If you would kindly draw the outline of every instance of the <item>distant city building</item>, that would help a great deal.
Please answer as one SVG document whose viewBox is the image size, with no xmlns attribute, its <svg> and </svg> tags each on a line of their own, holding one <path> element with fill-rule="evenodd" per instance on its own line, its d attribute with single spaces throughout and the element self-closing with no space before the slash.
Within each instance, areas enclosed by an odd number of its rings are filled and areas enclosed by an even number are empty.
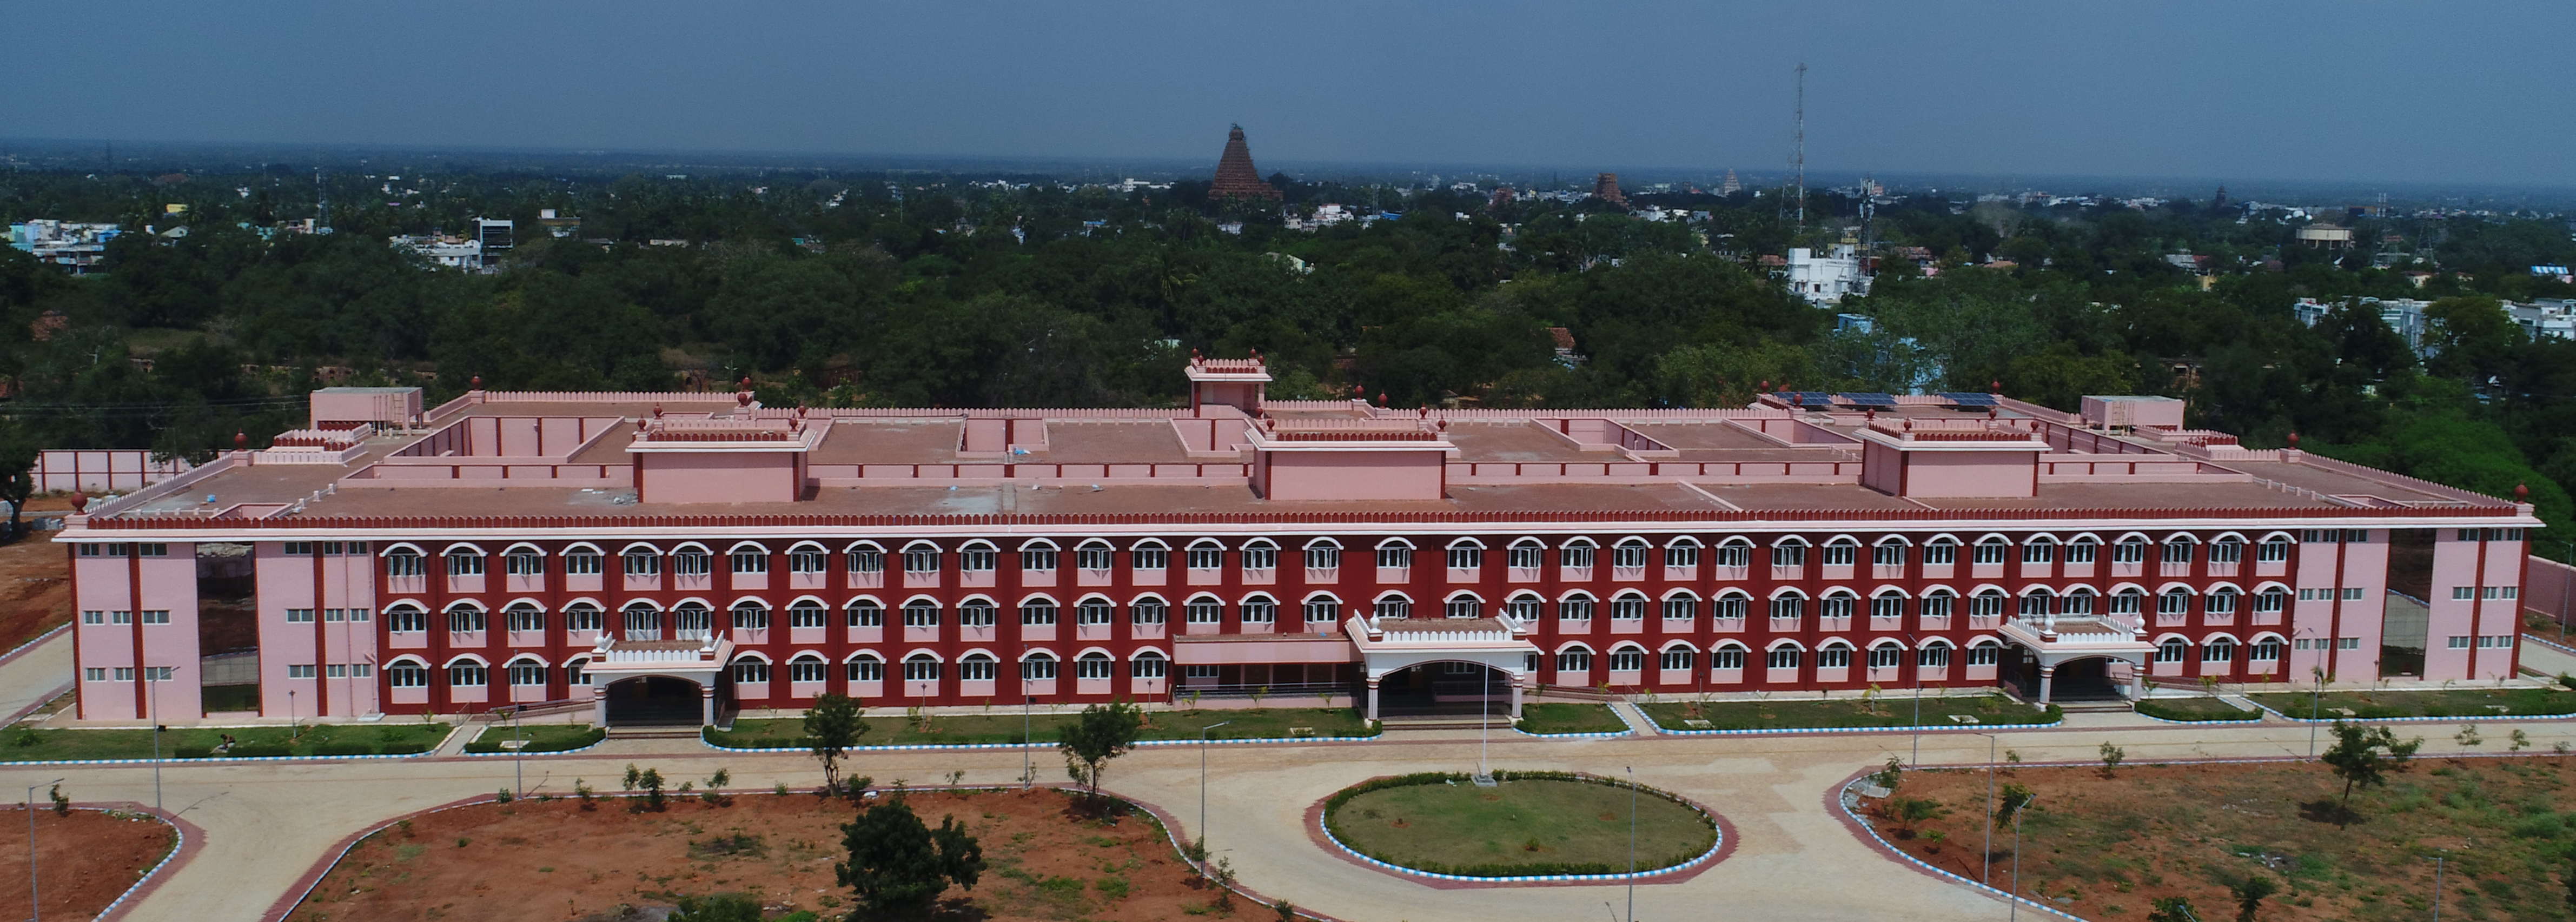
<svg viewBox="0 0 2576 922">
<path fill-rule="evenodd" d="M 111 223 L 78 223 L 44 219 L 9 225 L 9 246 L 30 253 L 40 260 L 69 268 L 75 274 L 87 273 L 102 257 L 106 243 L 122 233 L 121 226 Z"/>
<path fill-rule="evenodd" d="M 1785 264 L 1787 282 L 1794 293 L 1816 306 L 1837 305 L 1845 295 L 1868 294 L 1870 280 L 1863 268 L 1855 242 L 1847 241 L 1834 246 L 1828 255 L 1818 255 L 1808 247 L 1790 248 Z"/>
<path fill-rule="evenodd" d="M 1605 172 L 1597 174 L 1595 187 L 1592 196 L 1624 208 L 1629 204 L 1620 189 L 1617 174 L 1612 172 Z"/>
<path fill-rule="evenodd" d="M 2501 306 L 2509 317 L 2531 338 L 2576 339 L 2576 310 L 2569 299 L 2538 299 L 2529 303 L 2503 302 Z M 2433 302 L 2421 299 L 2381 299 L 2364 297 L 2357 302 L 2362 308 L 2376 310 L 2382 321 L 2408 343 L 2419 356 L 2430 355 L 2425 339 L 2428 323 L 2425 311 Z M 2302 297 L 2294 306 L 2294 314 L 2304 325 L 2315 326 L 2341 303 Z"/>
<path fill-rule="evenodd" d="M 1742 185 L 1734 171 L 1729 169 L 1723 182 L 1717 193 L 1724 196 L 1731 196 L 1741 191 Z"/>
<path fill-rule="evenodd" d="M 2312 248 L 2321 247 L 2332 249 L 2341 249 L 2351 246 L 2354 241 L 2353 231 L 2349 228 L 2320 224 L 2314 224 L 2297 230 L 2295 236 L 2298 241 Z"/>
<path fill-rule="evenodd" d="M 399 249 L 408 249 L 419 254 L 436 265 L 471 272 L 483 272 L 486 266 L 484 244 L 479 240 L 447 235 L 399 235 L 389 238 L 390 245 Z"/>
<path fill-rule="evenodd" d="M 1275 201 L 1282 198 L 1281 192 L 1263 180 L 1253 163 L 1243 129 L 1238 125 L 1232 126 L 1213 179 L 1209 194 L 1211 199 L 1244 198 L 1257 198 Z"/>
<path fill-rule="evenodd" d="M 550 236 L 557 238 L 577 237 L 582 221 L 577 217 L 559 215 L 557 209 L 541 209 L 539 222 L 548 232 Z M 838 203 L 840 197 L 836 196 L 834 204 Z"/>
<path fill-rule="evenodd" d="M 515 221 L 478 218 L 472 219 L 475 228 L 474 239 L 481 244 L 488 260 L 513 248 L 515 239 Z"/>
</svg>

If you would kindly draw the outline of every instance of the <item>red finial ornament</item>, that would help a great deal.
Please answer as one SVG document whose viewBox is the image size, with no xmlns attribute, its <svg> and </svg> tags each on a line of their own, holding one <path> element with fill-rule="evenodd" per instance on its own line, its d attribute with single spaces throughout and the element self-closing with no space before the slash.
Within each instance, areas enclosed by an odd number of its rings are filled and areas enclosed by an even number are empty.
<svg viewBox="0 0 2576 922">
<path fill-rule="evenodd" d="M 1997 394 L 2001 393 L 2000 383 L 1999 379 L 1995 380 L 1990 380 L 1990 393 Z"/>
<path fill-rule="evenodd" d="M 2294 450 L 2298 447 L 2300 436 L 2297 432 L 2288 433 L 2287 440 L 2287 447 Z"/>
<path fill-rule="evenodd" d="M 1422 419 L 1429 419 L 1429 408 L 1426 406 L 1419 408 L 1418 416 Z"/>
<path fill-rule="evenodd" d="M 2527 484 L 2518 483 L 2514 491 L 2514 498 L 2517 503 L 2528 502 L 2530 491 Z"/>
<path fill-rule="evenodd" d="M 661 418 L 664 414 L 663 406 L 656 404 L 653 410 L 653 414 L 656 419 Z"/>
<path fill-rule="evenodd" d="M 237 431 L 233 439 L 235 450 L 246 449 L 248 442 L 246 432 Z"/>
<path fill-rule="evenodd" d="M 1449 420 L 1444 417 L 1436 422 L 1436 426 L 1438 430 L 1445 433 L 1449 426 Z"/>
<path fill-rule="evenodd" d="M 1989 420 L 1994 420 L 1998 418 L 1999 414 L 1998 409 L 1994 407 L 1988 407 L 1988 416 Z"/>
<path fill-rule="evenodd" d="M 76 512 L 85 512 L 86 507 L 90 501 L 90 497 L 86 494 L 76 493 L 71 499 L 71 504 Z"/>
<path fill-rule="evenodd" d="M 1382 407 L 1386 406 L 1388 401 L 1388 395 L 1383 390 L 1377 394 L 1377 404 Z"/>
<path fill-rule="evenodd" d="M 738 406 L 747 407 L 752 401 L 752 395 L 746 391 L 737 394 L 737 398 Z"/>
<path fill-rule="evenodd" d="M 739 380 L 739 389 L 746 391 L 752 389 L 752 377 L 746 376 Z"/>
<path fill-rule="evenodd" d="M 648 426 L 647 420 L 638 417 L 635 421 L 636 430 L 640 433 L 646 430 Z"/>
<path fill-rule="evenodd" d="M 1352 396 L 1356 398 L 1365 399 L 1366 395 L 1365 385 L 1353 384 Z"/>
<path fill-rule="evenodd" d="M 1771 387 L 1771 382 L 1767 379 L 1762 379 L 1756 390 L 1757 393 L 1766 392 L 1770 391 Z"/>
<path fill-rule="evenodd" d="M 470 380 L 470 389 L 478 391 L 482 389 L 483 380 L 479 375 L 475 375 Z"/>
</svg>

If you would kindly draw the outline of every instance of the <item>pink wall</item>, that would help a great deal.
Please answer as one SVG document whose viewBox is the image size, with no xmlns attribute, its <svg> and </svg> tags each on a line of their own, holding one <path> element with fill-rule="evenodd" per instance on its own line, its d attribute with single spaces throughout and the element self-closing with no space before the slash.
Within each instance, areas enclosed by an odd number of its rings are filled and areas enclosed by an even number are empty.
<svg viewBox="0 0 2576 922">
<path fill-rule="evenodd" d="M 1322 452 L 1266 451 L 1261 453 L 1263 495 L 1272 500 L 1412 500 L 1435 499 L 1442 497 L 1444 456 L 1440 451 Z"/>
<path fill-rule="evenodd" d="M 254 549 L 260 640 L 261 706 L 264 714 L 285 715 L 291 711 L 309 717 L 326 710 L 329 715 L 352 716 L 379 712 L 376 671 L 380 663 L 378 610 L 374 587 L 375 558 L 372 553 L 286 556 L 282 542 L 261 542 Z M 311 622 L 287 622 L 287 609 L 313 609 Z M 289 666 L 315 666 L 312 678 L 288 678 Z M 366 664 L 369 676 L 357 677 L 351 667 Z M 352 620 L 351 609 L 365 610 L 365 621 Z M 340 620 L 331 620 L 330 609 L 341 610 Z"/>
<path fill-rule="evenodd" d="M 801 494 L 803 485 L 797 452 L 656 452 L 634 456 L 641 471 L 641 499 L 656 503 L 794 502 Z"/>
<path fill-rule="evenodd" d="M 1927 497 L 2030 497 L 2036 493 L 2036 453 L 2029 451 L 1960 452 L 1948 451 L 1901 452 L 1905 463 L 1903 495 Z"/>
<path fill-rule="evenodd" d="M 35 476 L 34 491 L 39 493 L 76 491 L 93 492 L 131 491 L 172 478 L 191 469 L 192 465 L 182 459 L 155 460 L 149 450 L 49 450 L 41 451 L 33 469 Z"/>
<path fill-rule="evenodd" d="M 192 719 L 202 714 L 199 689 L 194 549 L 190 544 L 168 544 L 166 555 L 135 558 L 120 556 L 74 557 L 75 601 L 74 630 L 78 631 L 80 716 L 86 719 L 135 720 L 154 712 L 171 719 Z M 159 687 L 157 700 L 146 702 L 137 680 L 116 680 L 116 668 L 171 667 L 173 678 Z M 169 624 L 141 624 L 141 611 L 169 611 Z M 91 681 L 86 669 L 106 669 L 106 681 Z M 87 623 L 90 611 L 101 612 L 101 625 Z M 117 625 L 115 612 L 128 612 L 127 623 Z M 139 635 L 143 645 L 139 658 L 134 643 Z M 142 596 L 133 591 L 139 575 Z"/>
</svg>

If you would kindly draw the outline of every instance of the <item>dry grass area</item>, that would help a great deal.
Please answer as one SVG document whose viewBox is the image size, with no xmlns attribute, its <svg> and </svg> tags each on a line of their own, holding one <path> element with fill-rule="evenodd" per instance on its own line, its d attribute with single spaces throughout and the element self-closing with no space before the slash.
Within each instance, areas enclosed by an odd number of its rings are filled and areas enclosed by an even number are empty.
<svg viewBox="0 0 2576 922">
<path fill-rule="evenodd" d="M 836 885 L 833 862 L 845 858 L 840 827 L 856 813 L 852 803 L 799 793 L 735 795 L 726 806 L 675 795 L 664 812 L 630 813 L 623 802 L 603 798 L 593 810 L 567 799 L 473 806 L 422 816 L 360 842 L 289 917 L 296 922 L 452 919 L 482 922 L 555 922 L 618 919 L 624 907 L 672 906 L 682 897 L 741 892 L 759 899 L 775 917 L 803 910 L 834 919 L 848 913 L 849 890 Z M 1222 915 L 1151 816 L 1137 812 L 1095 819 L 1077 796 L 1043 788 L 1027 791 L 911 793 L 907 802 L 931 827 L 954 815 L 979 839 L 989 868 L 972 891 L 949 890 L 938 918 L 966 920 L 1178 920 Z M 1237 917 L 1269 917 L 1269 911 L 1237 898 Z"/>
<path fill-rule="evenodd" d="M 2420 758 L 2383 788 L 2354 792 L 2349 824 L 2337 824 L 2341 781 L 2317 763 L 2128 766 L 2107 777 L 2100 768 L 2019 768 L 1999 773 L 1999 785 L 2023 784 L 2038 797 L 2022 821 L 2021 891 L 2088 920 L 2146 919 L 2155 898 L 2184 896 L 2202 920 L 2237 918 L 2229 886 L 2254 874 L 2271 878 L 2280 889 L 2258 907 L 2261 922 L 2420 920 L 2430 913 L 2436 855 L 2445 858 L 2442 907 L 2445 919 L 2569 920 L 2570 848 L 2576 848 L 2576 798 L 2571 796 L 2565 759 L 2540 756 L 2468 759 Z M 1979 878 L 1989 782 L 1983 770 L 1915 771 L 1904 776 L 1895 799 L 1929 799 L 1947 813 L 1909 825 L 1890 818 L 1885 803 L 1871 801 L 1880 834 L 1919 859 L 1971 879 Z M 1996 829 L 1991 882 L 2011 887 L 2012 829 Z"/>
</svg>

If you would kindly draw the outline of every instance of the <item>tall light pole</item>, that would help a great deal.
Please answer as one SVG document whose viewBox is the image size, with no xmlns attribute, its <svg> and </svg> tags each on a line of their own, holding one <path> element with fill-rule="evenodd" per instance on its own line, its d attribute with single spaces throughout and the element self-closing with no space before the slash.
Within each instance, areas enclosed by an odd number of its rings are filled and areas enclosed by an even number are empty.
<svg viewBox="0 0 2576 922">
<path fill-rule="evenodd" d="M 1201 765 L 1199 789 L 1199 797 L 1198 842 L 1200 846 L 1200 861 L 1203 871 L 1206 866 L 1209 853 L 1207 849 L 1206 794 L 1207 754 L 1210 730 L 1230 724 L 1229 720 L 1202 727 Z"/>
<path fill-rule="evenodd" d="M 1908 633 L 1907 637 L 1911 654 L 1917 661 L 1913 668 L 1914 690 L 1912 729 L 1912 756 L 1909 767 L 1920 768 L 1920 752 L 1922 684 L 1921 642 L 1915 635 Z"/>
<path fill-rule="evenodd" d="M 521 720 L 525 706 L 514 706 L 510 710 L 514 728 L 514 737 L 519 745 L 513 748 L 514 780 L 514 797 L 524 797 L 524 755 L 525 739 Z"/>
<path fill-rule="evenodd" d="M 2317 732 L 2321 715 L 2321 698 L 2324 673 L 2322 667 L 2312 666 L 2311 670 L 2315 681 L 2312 693 L 2312 709 L 2308 757 L 2312 759 L 2316 757 Z"/>
<path fill-rule="evenodd" d="M 2012 871 L 2013 890 L 2008 903 L 2008 920 L 2017 918 L 2017 910 L 2020 900 L 2018 869 L 2021 852 L 2021 834 L 2022 818 L 2035 803 L 2035 796 L 2023 801 L 2015 816 L 2014 843 L 2014 855 Z"/>
<path fill-rule="evenodd" d="M 1990 742 L 1989 757 L 1986 768 L 1989 780 L 1989 796 L 1984 822 L 1983 860 L 1980 883 L 1991 886 L 1991 850 L 1996 792 L 1996 768 L 1995 751 L 1997 743 L 1997 733 L 1984 733 Z"/>
<path fill-rule="evenodd" d="M 1626 883 L 1627 915 L 1627 922 L 1635 922 L 1634 902 L 1636 863 L 1637 805 L 1637 786 L 1634 776 L 1633 766 L 1625 766 L 1631 788 L 1631 818 L 1628 851 L 1628 878 Z"/>
<path fill-rule="evenodd" d="M 2432 899 L 2432 922 L 2439 922 L 2445 855 L 2437 854 L 2434 858 L 2436 865 L 2436 879 L 2434 883 Z"/>
<path fill-rule="evenodd" d="M 1024 791 L 1033 785 L 1033 755 L 1031 685 L 1031 662 L 1024 655 L 1021 663 L 1023 708 L 1023 735 L 1022 746 L 1024 767 L 1022 779 Z"/>
<path fill-rule="evenodd" d="M 1487 754 L 1490 731 L 1491 679 L 1494 669 L 1489 665 L 1482 669 L 1480 676 L 1480 710 L 1479 769 L 1477 776 L 1479 783 L 1490 780 L 1491 776 Z"/>
<path fill-rule="evenodd" d="M 31 922 L 41 922 L 41 905 L 39 899 L 37 869 L 36 809 L 33 800 L 33 790 L 58 784 L 64 779 L 58 778 L 51 781 L 26 787 L 26 804 L 29 820 L 29 854 L 30 870 Z"/>
<path fill-rule="evenodd" d="M 146 667 L 146 676 L 149 699 L 150 717 L 153 727 L 154 754 L 153 759 L 153 772 L 155 792 L 155 809 L 158 813 L 163 807 L 162 788 L 162 728 L 157 715 L 157 699 L 160 680 L 157 674 L 149 671 L 152 667 Z"/>
</svg>

